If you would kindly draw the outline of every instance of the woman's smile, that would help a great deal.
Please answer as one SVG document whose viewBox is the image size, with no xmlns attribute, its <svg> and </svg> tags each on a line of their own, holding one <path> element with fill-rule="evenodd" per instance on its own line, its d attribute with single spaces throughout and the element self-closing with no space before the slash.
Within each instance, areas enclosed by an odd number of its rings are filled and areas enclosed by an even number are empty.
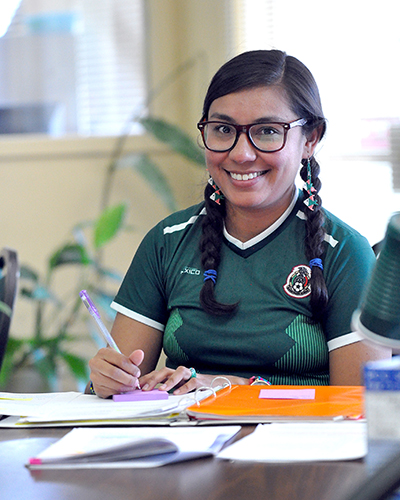
<svg viewBox="0 0 400 500">
<path fill-rule="evenodd" d="M 237 181 L 249 181 L 266 174 L 268 172 L 266 169 L 265 171 L 253 172 L 242 173 L 230 172 L 226 171 L 230 176 L 233 179 Z"/>
</svg>

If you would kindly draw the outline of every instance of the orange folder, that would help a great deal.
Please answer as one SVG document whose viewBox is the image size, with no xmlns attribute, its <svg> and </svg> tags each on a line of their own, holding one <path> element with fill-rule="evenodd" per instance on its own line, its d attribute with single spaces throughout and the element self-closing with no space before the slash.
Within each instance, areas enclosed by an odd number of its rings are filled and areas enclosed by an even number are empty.
<svg viewBox="0 0 400 500">
<path fill-rule="evenodd" d="M 226 420 L 238 422 L 266 422 L 286 420 L 309 420 L 358 419 L 362 418 L 364 409 L 364 387 L 357 386 L 260 386 L 233 385 L 220 390 L 215 394 L 187 408 L 186 413 L 191 419 L 202 420 Z M 268 399 L 268 393 L 262 392 L 267 398 L 260 398 L 260 391 L 285 391 L 291 394 L 297 390 L 303 392 L 305 388 L 315 390 L 315 397 L 311 399 L 295 399 L 291 398 L 273 399 Z"/>
</svg>

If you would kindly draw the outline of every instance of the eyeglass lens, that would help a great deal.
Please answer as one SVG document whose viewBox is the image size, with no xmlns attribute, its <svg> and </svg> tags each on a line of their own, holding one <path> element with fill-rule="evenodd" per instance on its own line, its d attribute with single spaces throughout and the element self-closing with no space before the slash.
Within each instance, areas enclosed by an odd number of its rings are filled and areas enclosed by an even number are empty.
<svg viewBox="0 0 400 500">
<path fill-rule="evenodd" d="M 262 151 L 274 151 L 279 149 L 283 146 L 286 132 L 284 126 L 279 124 L 265 123 L 259 123 L 251 126 L 248 130 L 247 134 L 255 146 Z M 223 122 L 213 122 L 204 125 L 204 138 L 206 146 L 212 150 L 217 151 L 225 151 L 231 148 L 235 143 L 238 132 L 235 127 Z"/>
</svg>

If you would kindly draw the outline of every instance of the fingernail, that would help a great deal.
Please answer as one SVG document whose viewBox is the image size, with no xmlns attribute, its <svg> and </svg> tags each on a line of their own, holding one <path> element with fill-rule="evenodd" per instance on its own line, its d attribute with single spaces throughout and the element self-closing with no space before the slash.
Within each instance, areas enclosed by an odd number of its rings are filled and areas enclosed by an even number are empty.
<svg viewBox="0 0 400 500">
<path fill-rule="evenodd" d="M 143 391 L 145 391 L 149 389 L 149 385 L 147 384 L 145 384 L 142 388 Z"/>
<path fill-rule="evenodd" d="M 165 385 L 167 384 L 163 384 L 160 386 L 159 387 L 160 390 L 165 390 L 167 386 Z"/>
<path fill-rule="evenodd" d="M 121 386 L 121 391 L 124 392 L 130 392 L 136 389 L 134 388 L 136 387 L 130 386 L 123 386 L 122 388 Z"/>
</svg>

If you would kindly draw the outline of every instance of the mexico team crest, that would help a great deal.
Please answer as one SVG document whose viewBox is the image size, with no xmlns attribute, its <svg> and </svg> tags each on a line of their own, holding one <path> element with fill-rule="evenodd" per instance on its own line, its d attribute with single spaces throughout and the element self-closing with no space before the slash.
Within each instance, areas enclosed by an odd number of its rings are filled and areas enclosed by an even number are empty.
<svg viewBox="0 0 400 500">
<path fill-rule="evenodd" d="M 304 298 L 310 295 L 311 291 L 310 281 L 311 275 L 311 270 L 308 266 L 300 265 L 293 268 L 291 272 L 287 278 L 285 285 L 283 287 L 285 292 L 290 296 L 294 298 Z"/>
</svg>

